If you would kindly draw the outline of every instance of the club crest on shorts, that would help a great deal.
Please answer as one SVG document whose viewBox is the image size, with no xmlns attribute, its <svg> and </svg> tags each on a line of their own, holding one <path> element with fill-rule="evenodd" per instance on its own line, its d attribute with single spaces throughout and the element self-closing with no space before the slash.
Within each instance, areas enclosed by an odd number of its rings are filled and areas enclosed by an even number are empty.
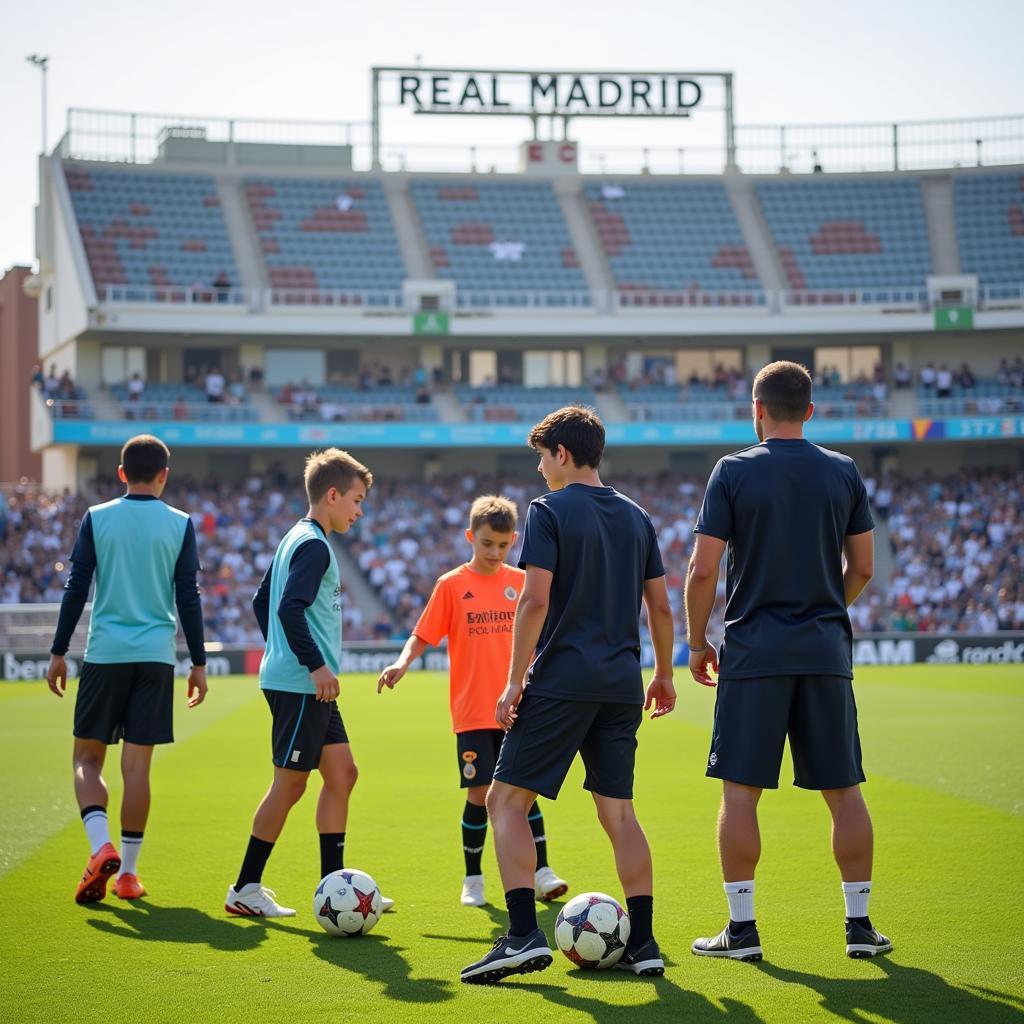
<svg viewBox="0 0 1024 1024">
<path fill-rule="evenodd" d="M 717 753 L 711 752 L 709 759 L 709 766 L 713 767 L 717 764 L 718 758 Z"/>
<path fill-rule="evenodd" d="M 514 587 L 510 585 L 505 588 L 504 593 L 505 598 L 510 601 L 515 601 L 518 595 Z"/>
<path fill-rule="evenodd" d="M 466 762 L 472 762 L 476 760 L 478 756 L 476 752 L 472 750 L 463 752 L 462 759 Z"/>
<path fill-rule="evenodd" d="M 463 772 L 464 777 L 468 780 L 472 780 L 476 776 L 477 772 L 475 765 L 471 762 L 467 761 L 464 765 Z"/>
</svg>

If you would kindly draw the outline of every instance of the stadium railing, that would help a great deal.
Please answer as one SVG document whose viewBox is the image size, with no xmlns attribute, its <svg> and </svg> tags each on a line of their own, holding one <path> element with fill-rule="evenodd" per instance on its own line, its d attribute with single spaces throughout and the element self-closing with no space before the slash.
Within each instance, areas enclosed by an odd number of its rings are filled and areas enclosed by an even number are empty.
<svg viewBox="0 0 1024 1024">
<path fill-rule="evenodd" d="M 1017 309 L 1024 308 L 1024 283 L 983 284 L 979 290 L 979 308 L 992 310 L 997 309 Z"/>
<path fill-rule="evenodd" d="M 124 284 L 105 285 L 102 295 L 105 302 L 111 304 L 159 303 L 181 305 L 224 306 L 236 310 L 240 307 L 254 308 L 260 301 L 260 290 L 241 288 L 217 288 L 210 286 L 159 286 Z"/>
<path fill-rule="evenodd" d="M 724 399 L 716 402 L 691 402 L 684 399 L 678 402 L 642 401 L 628 401 L 627 406 L 631 419 L 636 422 L 708 421 L 722 422 L 748 421 L 751 414 L 749 401 L 731 400 Z M 825 401 L 815 404 L 815 417 L 828 419 L 888 418 L 893 415 L 890 403 L 869 399 L 843 401 Z"/>
<path fill-rule="evenodd" d="M 724 307 L 756 313 L 770 313 L 774 305 L 771 293 L 759 290 L 723 291 L 684 290 L 670 291 L 656 289 L 619 288 L 614 294 L 614 306 L 632 311 L 645 308 L 669 308 L 676 310 L 683 308 L 698 309 L 711 308 L 718 310 Z"/>
<path fill-rule="evenodd" d="M 125 420 L 248 422 L 260 422 L 261 418 L 259 411 L 254 405 L 226 402 L 183 402 L 164 400 L 158 401 L 148 400 L 143 397 L 139 401 L 118 403 L 118 420 Z M 86 400 L 61 400 L 47 399 L 45 405 L 53 419 L 70 420 L 96 419 L 95 408 Z"/>
<path fill-rule="evenodd" d="M 796 290 L 785 290 L 779 293 L 779 311 L 789 312 L 809 307 L 819 310 L 823 307 L 838 307 L 844 309 L 851 307 L 880 307 L 888 309 L 902 309 L 925 312 L 929 307 L 929 295 L 925 288 L 911 287 L 877 287 L 842 289 Z"/>
<path fill-rule="evenodd" d="M 273 288 L 264 294 L 267 307 L 273 308 L 283 306 L 324 307 L 336 312 L 340 310 L 347 310 L 359 312 L 365 309 L 387 309 L 397 311 L 406 311 L 406 305 L 402 292 L 393 290 L 362 290 L 350 291 L 334 290 Z"/>
</svg>

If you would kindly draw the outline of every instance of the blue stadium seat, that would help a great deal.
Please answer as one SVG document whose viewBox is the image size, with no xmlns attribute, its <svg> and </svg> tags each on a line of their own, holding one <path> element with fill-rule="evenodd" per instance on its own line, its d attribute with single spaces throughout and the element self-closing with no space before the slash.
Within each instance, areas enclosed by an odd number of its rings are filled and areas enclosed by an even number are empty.
<svg viewBox="0 0 1024 1024">
<path fill-rule="evenodd" d="M 618 291 L 635 296 L 636 304 L 665 304 L 671 296 L 688 296 L 688 302 L 697 305 L 709 303 L 713 294 L 735 293 L 732 301 L 737 305 L 760 304 L 763 300 L 760 283 L 725 188 L 721 182 L 668 183 L 604 182 L 585 185 L 584 195 Z"/>
<path fill-rule="evenodd" d="M 246 178 L 245 186 L 251 216 L 258 235 L 271 286 L 276 289 L 317 290 L 355 293 L 352 304 L 387 304 L 387 293 L 400 292 L 406 274 L 386 197 L 380 184 L 370 179 L 318 179 L 275 177 Z"/>
<path fill-rule="evenodd" d="M 882 288 L 923 288 L 931 271 L 931 258 L 920 184 L 917 179 L 882 180 L 817 180 L 757 183 L 756 190 L 791 289 L 817 291 Z"/>
<path fill-rule="evenodd" d="M 213 177 L 203 174 L 151 173 L 140 171 L 107 171 L 66 163 L 63 168 L 97 291 L 103 293 L 108 285 L 135 287 L 137 298 L 172 297 L 169 288 L 211 287 L 216 280 L 226 278 L 230 286 L 238 286 L 238 274 Z"/>
<path fill-rule="evenodd" d="M 556 196 L 549 183 L 419 179 L 412 181 L 411 192 L 423 229 L 433 266 L 439 278 L 456 281 L 460 306 L 502 305 L 514 308 L 532 303 L 527 293 L 550 293 L 539 300 L 540 305 L 589 305 L 587 287 Z"/>
<path fill-rule="evenodd" d="M 961 272 L 979 275 L 980 284 L 994 286 L 1009 284 L 1024 286 L 1024 174 L 996 174 L 959 175 L 954 178 L 955 211 Z"/>
</svg>

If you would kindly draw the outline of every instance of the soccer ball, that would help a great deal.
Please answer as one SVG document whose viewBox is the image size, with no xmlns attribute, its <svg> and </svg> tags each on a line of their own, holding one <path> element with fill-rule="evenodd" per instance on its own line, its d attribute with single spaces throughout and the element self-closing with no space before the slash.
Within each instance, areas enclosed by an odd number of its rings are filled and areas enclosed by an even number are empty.
<svg viewBox="0 0 1024 1024">
<path fill-rule="evenodd" d="M 322 928 L 331 935 L 352 936 L 369 933 L 376 924 L 382 914 L 382 900 L 380 890 L 371 876 L 364 872 L 354 869 L 344 869 L 330 873 L 324 877 L 316 888 L 313 899 L 314 916 Z"/>
<path fill-rule="evenodd" d="M 606 969 L 615 965 L 622 956 L 630 934 L 630 923 L 627 914 L 615 899 L 603 893 L 592 892 L 578 895 L 564 905 L 558 916 L 555 929 L 556 944 L 569 960 L 580 967 Z"/>
</svg>

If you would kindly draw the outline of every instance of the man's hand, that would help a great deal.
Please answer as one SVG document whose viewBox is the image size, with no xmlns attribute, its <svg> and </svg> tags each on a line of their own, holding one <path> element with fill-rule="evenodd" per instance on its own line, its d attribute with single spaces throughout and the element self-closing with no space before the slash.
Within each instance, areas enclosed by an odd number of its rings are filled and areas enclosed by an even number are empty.
<svg viewBox="0 0 1024 1024">
<path fill-rule="evenodd" d="M 193 666 L 189 674 L 187 691 L 188 707 L 195 707 L 203 702 L 208 691 L 205 666 Z"/>
<path fill-rule="evenodd" d="M 719 669 L 717 652 L 713 644 L 707 644 L 703 650 L 690 651 L 689 658 L 689 668 L 694 680 L 702 685 L 713 688 L 717 686 L 717 681 L 711 678 L 709 670 L 714 671 L 716 677 Z"/>
<path fill-rule="evenodd" d="M 674 709 L 677 699 L 671 675 L 660 675 L 656 673 L 653 677 L 647 689 L 644 710 L 654 709 L 650 717 L 655 719 L 669 713 Z"/>
<path fill-rule="evenodd" d="M 67 667 L 65 658 L 61 655 L 51 655 L 47 673 L 47 681 L 49 689 L 58 697 L 63 697 L 67 682 Z"/>
<path fill-rule="evenodd" d="M 377 685 L 377 692 L 380 694 L 385 686 L 392 690 L 405 674 L 407 670 L 407 666 L 400 662 L 396 662 L 384 668 L 379 677 Z"/>
<path fill-rule="evenodd" d="M 327 666 L 323 665 L 311 674 L 311 678 L 316 688 L 316 700 L 323 702 L 328 702 L 336 700 L 340 691 L 339 683 L 337 677 Z"/>
<path fill-rule="evenodd" d="M 495 718 L 499 726 L 506 731 L 512 727 L 517 717 L 517 707 L 522 697 L 524 686 L 522 682 L 516 683 L 509 681 L 496 706 Z"/>
</svg>

